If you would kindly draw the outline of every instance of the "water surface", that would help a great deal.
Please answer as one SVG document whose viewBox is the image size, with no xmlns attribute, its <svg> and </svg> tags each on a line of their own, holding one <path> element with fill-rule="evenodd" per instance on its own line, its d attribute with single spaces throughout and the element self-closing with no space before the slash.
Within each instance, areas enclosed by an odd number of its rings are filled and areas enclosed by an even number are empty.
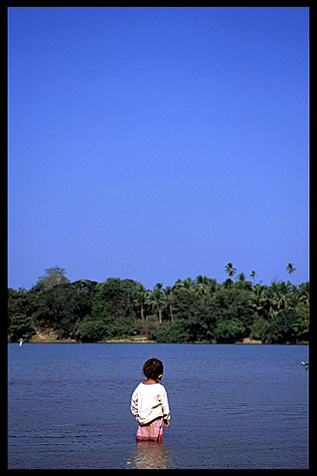
<svg viewBox="0 0 317 476">
<path fill-rule="evenodd" d="M 23 344 L 22 348 L 15 344 L 8 344 L 8 468 L 39 469 L 74 468 L 78 469 L 165 468 L 254 469 L 303 469 L 308 467 L 308 373 L 299 362 L 308 360 L 308 346 L 145 344 Z M 135 443 L 137 425 L 130 412 L 130 400 L 133 390 L 142 379 L 141 370 L 143 362 L 151 357 L 161 358 L 165 367 L 162 383 L 167 389 L 171 411 L 171 426 L 164 430 L 164 441 L 162 445 L 150 442 Z"/>
</svg>

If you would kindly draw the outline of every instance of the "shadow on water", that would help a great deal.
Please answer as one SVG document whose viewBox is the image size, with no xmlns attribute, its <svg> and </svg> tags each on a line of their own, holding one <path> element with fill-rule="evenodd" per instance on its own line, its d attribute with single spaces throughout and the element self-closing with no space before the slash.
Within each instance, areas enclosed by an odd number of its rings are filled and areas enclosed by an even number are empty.
<svg viewBox="0 0 317 476">
<path fill-rule="evenodd" d="M 131 452 L 128 457 L 126 465 L 126 469 L 166 469 L 171 467 L 172 463 L 168 448 L 163 443 L 148 441 L 137 441 L 135 448 Z"/>
</svg>

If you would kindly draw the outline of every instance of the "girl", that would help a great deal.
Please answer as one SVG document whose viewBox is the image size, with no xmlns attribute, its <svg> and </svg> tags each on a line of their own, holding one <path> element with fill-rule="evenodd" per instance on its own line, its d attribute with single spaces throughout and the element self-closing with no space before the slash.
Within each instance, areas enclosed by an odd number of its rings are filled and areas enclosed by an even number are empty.
<svg viewBox="0 0 317 476">
<path fill-rule="evenodd" d="M 166 391 L 163 385 L 159 383 L 163 375 L 163 365 L 161 361 L 155 358 L 151 358 L 144 363 L 143 368 L 143 373 L 147 380 L 139 384 L 133 392 L 131 400 L 131 411 L 136 420 L 139 424 L 136 436 L 136 440 L 163 441 L 163 426 L 168 427 L 170 424 L 170 416 L 168 400 Z"/>
</svg>

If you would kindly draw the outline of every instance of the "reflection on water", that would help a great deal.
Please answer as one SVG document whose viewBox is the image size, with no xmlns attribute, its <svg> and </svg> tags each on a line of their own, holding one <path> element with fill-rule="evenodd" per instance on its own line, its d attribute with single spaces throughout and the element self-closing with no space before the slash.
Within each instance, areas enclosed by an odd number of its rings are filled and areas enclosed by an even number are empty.
<svg viewBox="0 0 317 476">
<path fill-rule="evenodd" d="M 164 445 L 163 443 L 148 441 L 137 441 L 136 446 L 129 456 L 126 468 L 129 469 L 165 469 L 171 466 L 171 460 L 168 449 Z"/>
</svg>

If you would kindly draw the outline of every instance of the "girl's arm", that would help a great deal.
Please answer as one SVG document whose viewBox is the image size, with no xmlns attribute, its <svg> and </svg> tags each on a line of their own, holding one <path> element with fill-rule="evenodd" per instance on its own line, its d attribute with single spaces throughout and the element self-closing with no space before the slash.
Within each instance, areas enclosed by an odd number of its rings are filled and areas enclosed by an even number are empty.
<svg viewBox="0 0 317 476">
<path fill-rule="evenodd" d="M 170 419 L 170 413 L 168 399 L 166 390 L 164 388 L 164 391 L 162 393 L 162 403 L 163 417 L 165 422 L 169 421 Z"/>
<path fill-rule="evenodd" d="M 138 420 L 138 396 L 137 392 L 134 392 L 131 399 L 131 403 L 130 408 L 133 415 L 136 419 L 137 422 Z"/>
</svg>

